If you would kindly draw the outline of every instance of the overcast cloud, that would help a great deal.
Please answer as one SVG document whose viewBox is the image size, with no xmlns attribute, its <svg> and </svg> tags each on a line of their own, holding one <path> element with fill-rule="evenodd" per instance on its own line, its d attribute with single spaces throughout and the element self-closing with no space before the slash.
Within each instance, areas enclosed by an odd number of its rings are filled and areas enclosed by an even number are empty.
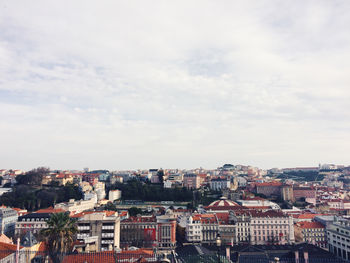
<svg viewBox="0 0 350 263">
<path fill-rule="evenodd" d="M 350 132 L 350 1 L 230 1 L 86 1 L 21 1 L 11 0 L 0 3 L 0 168 L 13 168 L 30 169 L 41 165 L 62 169 L 80 169 L 84 167 L 114 169 L 145 168 L 192 168 L 197 167 L 214 168 L 224 163 L 249 164 L 263 168 L 303 166 L 313 166 L 319 163 L 349 164 Z"/>
</svg>

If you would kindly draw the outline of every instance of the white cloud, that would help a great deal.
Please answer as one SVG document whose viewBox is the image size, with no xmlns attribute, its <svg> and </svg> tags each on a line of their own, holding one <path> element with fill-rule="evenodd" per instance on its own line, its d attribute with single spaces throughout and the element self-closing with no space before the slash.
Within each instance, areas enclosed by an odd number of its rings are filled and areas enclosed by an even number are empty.
<svg viewBox="0 0 350 263">
<path fill-rule="evenodd" d="M 207 1 L 177 1 L 172 3 L 161 1 L 106 1 L 102 3 L 94 1 L 38 1 L 34 2 L 10 1 L 0 11 L 0 117 L 2 151 L 0 157 L 5 168 L 30 168 L 40 165 L 47 165 L 53 168 L 79 168 L 87 166 L 112 169 L 162 167 L 215 167 L 224 162 L 247 163 L 264 167 L 303 165 L 314 165 L 320 162 L 347 163 L 345 150 L 349 145 L 349 126 L 346 122 L 350 114 L 348 103 L 350 95 L 349 85 L 350 37 L 347 31 L 350 21 L 347 15 L 350 5 L 347 1 L 285 1 L 223 2 Z"/>
</svg>

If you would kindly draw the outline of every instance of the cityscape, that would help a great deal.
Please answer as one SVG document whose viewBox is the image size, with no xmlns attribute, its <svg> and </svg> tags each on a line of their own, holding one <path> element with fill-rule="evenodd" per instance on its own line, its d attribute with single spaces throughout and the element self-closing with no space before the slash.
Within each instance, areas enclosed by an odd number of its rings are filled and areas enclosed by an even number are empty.
<svg viewBox="0 0 350 263">
<path fill-rule="evenodd" d="M 97 170 L 51 170 L 45 167 L 40 167 L 27 171 L 12 169 L 0 169 L 1 188 L 0 205 L 1 238 L 0 242 L 1 250 L 7 250 L 6 255 L 0 255 L 8 263 L 18 255 L 23 262 L 46 262 L 50 256 L 58 262 L 85 262 L 87 255 L 97 260 L 101 257 L 111 258 L 117 262 L 148 262 L 172 260 L 176 262 L 204 262 L 206 257 L 216 261 L 216 257 L 223 262 L 251 261 L 260 253 L 261 260 L 273 261 L 277 260 L 293 262 L 297 260 L 327 259 L 339 262 L 348 260 L 350 253 L 350 193 L 348 189 L 350 182 L 350 166 L 330 164 L 320 164 L 314 167 L 276 168 L 266 170 L 246 165 L 225 164 L 215 169 L 198 168 L 189 170 L 173 169 L 158 169 L 119 171 Z M 50 247 L 48 229 L 55 227 L 53 220 L 67 220 L 73 224 L 75 230 L 69 234 L 71 239 L 64 238 L 64 246 Z M 57 259 L 51 254 L 55 251 Z"/>
<path fill-rule="evenodd" d="M 345 0 L 219 0 L 153 0 L 143 1 L 127 0 L 34 0 L 4 0 L 0 6 L 0 263 L 334 263 L 350 263 L 350 0 Z"/>
</svg>

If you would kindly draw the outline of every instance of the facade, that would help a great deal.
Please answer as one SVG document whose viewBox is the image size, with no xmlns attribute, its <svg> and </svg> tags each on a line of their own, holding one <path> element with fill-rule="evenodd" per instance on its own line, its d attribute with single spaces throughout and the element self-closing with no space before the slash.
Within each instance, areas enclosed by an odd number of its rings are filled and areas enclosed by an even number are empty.
<svg viewBox="0 0 350 263">
<path fill-rule="evenodd" d="M 160 216 L 144 216 L 130 217 L 125 219 L 121 221 L 121 228 L 120 243 L 122 248 L 125 248 L 129 246 L 146 247 L 156 247 L 159 249 L 165 249 L 174 248 L 176 245 L 176 217 L 171 214 L 167 214 Z"/>
<path fill-rule="evenodd" d="M 112 201 L 117 200 L 121 198 L 122 191 L 120 190 L 110 190 L 109 193 L 109 201 L 114 202 Z"/>
<path fill-rule="evenodd" d="M 262 245 L 263 244 L 290 244 L 295 242 L 294 231 L 293 218 L 286 215 L 280 211 L 276 211 L 272 210 L 264 212 L 254 210 L 250 212 L 251 214 L 250 231 L 252 244 Z"/>
<path fill-rule="evenodd" d="M 326 234 L 325 227 L 324 225 L 318 222 L 310 222 L 302 221 L 304 222 L 299 222 L 295 224 L 294 228 L 295 232 L 295 238 L 296 242 L 303 242 L 312 244 L 318 246 L 322 248 L 326 248 L 327 246 Z"/>
<path fill-rule="evenodd" d="M 308 199 L 315 199 L 316 197 L 316 190 L 312 188 L 308 187 L 294 187 L 293 190 L 293 194 L 294 200 L 299 200 L 303 198 Z"/>
<path fill-rule="evenodd" d="M 265 182 L 263 183 L 258 183 L 255 185 L 255 189 L 256 193 L 266 195 L 264 196 L 269 196 L 273 195 L 275 196 L 279 196 L 281 195 L 282 187 L 282 183 L 278 182 Z"/>
<path fill-rule="evenodd" d="M 327 237 L 328 247 L 329 251 L 335 255 L 337 257 L 346 260 L 350 260 L 350 221 L 346 219 L 340 218 L 335 217 L 333 223 L 330 223 L 327 227 Z"/>
<path fill-rule="evenodd" d="M 209 182 L 210 188 L 211 190 L 218 191 L 230 188 L 230 180 L 218 178 L 214 179 L 213 179 Z"/>
<path fill-rule="evenodd" d="M 286 185 L 282 187 L 282 199 L 285 201 L 291 201 L 293 202 L 294 200 L 293 189 L 292 185 Z"/>
<path fill-rule="evenodd" d="M 4 234 L 8 236 L 12 236 L 14 234 L 15 228 L 16 223 L 18 218 L 18 214 L 16 210 L 9 208 L 0 208 L 0 234 Z"/>
<path fill-rule="evenodd" d="M 93 198 L 92 199 L 86 200 L 81 200 L 75 201 L 74 199 L 70 199 L 69 202 L 60 203 L 55 205 L 55 209 L 61 209 L 65 211 L 76 213 L 80 213 L 84 211 L 89 210 L 94 208 L 97 202 L 97 200 Z"/>
<path fill-rule="evenodd" d="M 35 234 L 39 233 L 41 230 L 47 228 L 47 224 L 46 222 L 50 217 L 52 213 L 30 213 L 32 214 L 27 214 L 19 217 L 15 228 L 15 234 L 20 236 L 27 233 L 28 231 L 32 231 Z"/>
<path fill-rule="evenodd" d="M 195 214 L 188 217 L 186 227 L 185 233 L 186 231 L 186 237 L 187 241 L 194 243 L 201 243 L 210 244 L 215 242 L 216 237 L 219 230 L 219 226 L 217 218 L 215 214 Z"/>
<path fill-rule="evenodd" d="M 88 242 L 90 238 L 95 238 L 97 241 L 97 251 L 104 251 L 108 250 L 119 249 L 120 245 L 120 218 L 117 212 L 111 211 L 89 211 L 74 215 L 73 217 L 78 219 L 77 223 L 78 227 L 77 241 L 78 240 L 85 243 L 85 238 Z"/>
<path fill-rule="evenodd" d="M 120 244 L 123 249 L 129 246 L 144 247 L 153 247 L 157 246 L 157 221 L 155 216 L 139 216 L 135 217 L 130 217 L 125 219 L 121 221 L 120 232 Z"/>
<path fill-rule="evenodd" d="M 172 249 L 176 247 L 176 218 L 173 214 L 169 213 L 166 214 L 161 216 L 156 216 L 158 231 L 158 248 L 161 249 L 167 249 L 171 248 Z"/>
<path fill-rule="evenodd" d="M 24 248 L 20 246 L 19 250 L 18 259 L 17 261 L 17 252 L 16 254 L 17 249 L 17 245 L 0 242 L 0 252 L 1 250 L 0 257 L 0 263 L 8 263 L 25 262 L 29 262 L 27 261 L 26 260 L 26 256 Z"/>
<path fill-rule="evenodd" d="M 183 180 L 183 186 L 189 189 L 196 189 L 200 188 L 200 177 L 196 174 L 185 174 Z"/>
</svg>

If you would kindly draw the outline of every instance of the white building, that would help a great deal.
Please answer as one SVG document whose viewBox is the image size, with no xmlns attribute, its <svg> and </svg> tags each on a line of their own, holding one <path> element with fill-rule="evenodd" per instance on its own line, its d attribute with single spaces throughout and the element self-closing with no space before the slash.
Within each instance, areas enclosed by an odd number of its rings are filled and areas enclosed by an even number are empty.
<svg viewBox="0 0 350 263">
<path fill-rule="evenodd" d="M 10 208 L 0 208 L 0 234 L 2 234 L 9 235 L 14 234 L 15 228 L 16 223 L 18 219 L 18 212 Z"/>
<path fill-rule="evenodd" d="M 85 200 L 81 200 L 75 201 L 74 199 L 70 199 L 69 202 L 59 203 L 54 206 L 55 209 L 63 209 L 63 210 L 75 213 L 79 213 L 88 210 L 93 209 L 97 203 L 97 200 L 95 199 Z"/>
<path fill-rule="evenodd" d="M 215 191 L 219 191 L 225 189 L 230 188 L 230 180 L 226 179 L 216 178 L 218 179 L 212 179 L 209 184 L 210 184 L 210 189 L 211 189 Z"/>
<path fill-rule="evenodd" d="M 109 201 L 114 202 L 112 201 L 117 200 L 121 198 L 122 191 L 120 190 L 110 190 L 109 193 Z"/>
<path fill-rule="evenodd" d="M 283 214 L 283 212 L 271 210 L 264 212 L 257 211 L 254 213 L 251 212 L 250 225 L 250 229 L 251 243 L 259 245 L 272 243 L 279 244 L 290 244 L 295 242 L 294 231 L 294 227 L 293 218 L 287 215 Z"/>
<path fill-rule="evenodd" d="M 252 207 L 255 208 L 260 207 L 266 207 L 270 209 L 279 210 L 280 210 L 280 206 L 277 204 L 271 201 L 264 199 L 252 199 L 250 200 L 236 200 L 236 202 L 242 206 L 250 208 L 248 207 Z"/>
<path fill-rule="evenodd" d="M 83 241 L 90 237 L 97 237 L 98 242 L 97 246 L 96 251 L 101 251 L 119 249 L 120 245 L 120 218 L 117 212 L 111 211 L 93 211 L 89 212 L 84 212 L 73 216 L 73 218 L 77 218 L 78 231 L 77 238 L 79 241 Z"/>
<path fill-rule="evenodd" d="M 344 260 L 350 260 L 350 222 L 348 219 L 340 218 L 335 217 L 333 223 L 330 223 L 327 227 L 327 231 L 328 247 L 330 252 L 334 254 L 335 254 L 336 257 L 341 258 Z"/>
</svg>

